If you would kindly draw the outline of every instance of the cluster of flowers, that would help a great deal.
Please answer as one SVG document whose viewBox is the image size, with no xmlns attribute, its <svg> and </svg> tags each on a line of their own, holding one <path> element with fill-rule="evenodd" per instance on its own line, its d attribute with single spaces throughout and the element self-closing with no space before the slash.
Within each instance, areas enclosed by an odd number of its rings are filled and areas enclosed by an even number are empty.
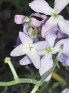
<svg viewBox="0 0 69 93">
<path fill-rule="evenodd" d="M 34 66 L 38 69 L 41 76 L 45 73 L 52 67 L 53 67 L 53 57 L 52 59 L 53 55 L 54 55 L 58 53 L 60 49 L 60 46 L 63 45 L 64 47 L 61 55 L 59 59 L 59 60 L 62 64 L 64 66 L 69 66 L 69 21 L 64 19 L 63 16 L 59 15 L 60 12 L 69 4 L 69 0 L 57 0 L 53 1 L 55 2 L 54 4 L 54 8 L 51 8 L 48 3 L 44 0 L 35 0 L 30 3 L 29 4 L 30 8 L 36 12 L 36 13 L 31 14 L 29 17 L 21 15 L 15 15 L 14 20 L 16 24 L 22 24 L 23 26 L 23 31 L 21 31 L 19 32 L 20 44 L 9 54 L 14 57 L 16 56 L 25 55 L 20 61 L 19 61 L 21 65 L 25 65 L 33 63 Z M 46 81 L 49 81 L 51 79 L 52 73 L 46 78 L 45 82 Z M 40 20 L 37 19 L 40 18 Z"/>
</svg>

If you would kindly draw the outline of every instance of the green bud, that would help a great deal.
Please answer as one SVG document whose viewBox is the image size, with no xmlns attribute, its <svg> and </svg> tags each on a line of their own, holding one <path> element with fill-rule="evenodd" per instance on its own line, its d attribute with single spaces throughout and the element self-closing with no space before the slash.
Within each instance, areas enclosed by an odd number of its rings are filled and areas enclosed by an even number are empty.
<svg viewBox="0 0 69 93">
<path fill-rule="evenodd" d="M 10 57 L 6 57 L 4 60 L 5 63 L 11 62 L 9 61 L 11 60 Z"/>
</svg>

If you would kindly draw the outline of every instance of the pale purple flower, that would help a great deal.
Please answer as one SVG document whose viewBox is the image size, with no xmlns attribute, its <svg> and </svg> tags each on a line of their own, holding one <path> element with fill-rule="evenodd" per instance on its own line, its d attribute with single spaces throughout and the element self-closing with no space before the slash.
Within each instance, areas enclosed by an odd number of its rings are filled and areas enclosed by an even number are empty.
<svg viewBox="0 0 69 93">
<path fill-rule="evenodd" d="M 22 43 L 13 50 L 10 54 L 10 55 L 14 57 L 15 56 L 27 55 L 28 57 L 27 57 L 21 60 L 26 60 L 26 58 L 27 58 L 30 57 L 29 58 L 36 68 L 39 68 L 40 66 L 40 55 L 39 57 L 38 52 L 42 51 L 47 45 L 47 43 L 48 42 L 44 41 L 33 43 L 33 41 L 29 36 L 22 32 L 19 32 L 19 36 Z M 27 63 L 29 62 L 28 60 Z"/>
<path fill-rule="evenodd" d="M 69 88 L 65 88 L 61 93 L 69 93 Z"/>
<path fill-rule="evenodd" d="M 31 8 L 32 9 L 36 12 L 42 13 L 46 15 L 50 15 L 51 16 L 45 24 L 44 26 L 43 24 L 42 31 L 42 37 L 45 37 L 46 32 L 50 30 L 51 28 L 55 26 L 59 26 L 61 32 L 66 34 L 69 35 L 69 30 L 68 32 L 69 26 L 69 21 L 64 19 L 63 16 L 59 15 L 60 12 L 69 4 L 69 0 L 55 0 L 54 4 L 54 8 L 51 8 L 48 3 L 44 0 L 35 0 L 30 3 L 29 4 L 29 5 Z"/>
<path fill-rule="evenodd" d="M 42 26 L 42 25 L 47 18 L 47 16 L 46 15 L 42 15 L 38 13 L 34 13 L 29 16 L 31 17 L 29 17 L 22 15 L 15 15 L 14 18 L 14 22 L 17 24 L 29 23 L 29 26 L 38 27 Z M 41 21 L 36 19 L 35 17 L 41 18 L 42 20 Z"/>
<path fill-rule="evenodd" d="M 47 34 L 46 39 L 48 42 L 47 41 L 48 45 L 45 49 L 45 50 L 38 52 L 40 53 L 38 54 L 42 56 L 41 63 L 39 70 L 39 72 L 41 76 L 45 73 L 52 67 L 53 67 L 53 62 L 52 55 L 55 54 L 60 51 L 60 46 L 63 45 L 64 46 L 63 49 L 62 53 L 59 59 L 60 62 L 61 60 L 62 65 L 65 66 L 69 66 L 69 48 L 68 50 L 69 44 L 69 38 L 65 39 L 62 39 L 56 42 L 55 41 L 57 38 L 57 34 L 55 33 L 49 32 L 51 33 Z M 51 79 L 52 73 L 46 78 L 45 82 L 46 81 L 49 81 Z"/>
<path fill-rule="evenodd" d="M 14 16 L 14 20 L 16 24 L 23 24 L 23 32 L 31 37 L 34 41 L 34 42 L 38 41 L 37 35 L 38 31 L 38 28 L 36 27 L 41 27 L 45 22 L 47 20 L 47 16 L 45 15 L 44 15 L 37 13 L 32 13 L 29 17 L 21 15 L 16 15 Z M 41 18 L 41 20 L 36 19 L 36 17 L 39 18 Z"/>
</svg>

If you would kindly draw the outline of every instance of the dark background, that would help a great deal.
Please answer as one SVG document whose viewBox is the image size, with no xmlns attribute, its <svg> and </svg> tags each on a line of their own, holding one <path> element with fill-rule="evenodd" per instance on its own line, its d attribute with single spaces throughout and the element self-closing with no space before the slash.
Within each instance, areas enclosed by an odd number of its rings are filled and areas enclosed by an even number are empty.
<svg viewBox="0 0 69 93">
<path fill-rule="evenodd" d="M 0 0 L 0 81 L 9 81 L 13 79 L 13 77 L 8 65 L 4 63 L 4 58 L 11 55 L 10 54 L 10 53 L 14 47 L 15 46 L 17 37 L 20 30 L 22 30 L 22 25 L 16 25 L 14 22 L 14 15 L 16 14 L 20 14 L 28 16 L 33 12 L 28 5 L 28 3 L 32 1 L 33 0 Z M 14 66 L 20 78 L 21 77 L 25 77 L 29 78 L 38 79 L 39 81 L 40 77 L 38 72 L 39 71 L 35 69 L 33 65 L 25 66 L 20 66 L 19 63 L 19 59 L 23 58 L 22 57 L 18 57 L 16 58 L 12 58 L 12 63 Z M 33 88 L 33 84 L 19 84 L 14 86 L 8 87 L 0 87 L 0 93 L 30 93 L 31 89 Z M 65 87 L 69 87 L 69 84 L 68 84 L 65 86 L 58 84 L 60 85 L 57 85 L 57 81 L 56 81 L 53 79 L 52 78 L 48 85 L 46 89 L 46 83 L 45 83 L 42 85 L 37 93 L 60 93 L 60 91 L 62 91 Z M 68 83 L 69 81 L 69 68 L 67 68 L 67 69 L 60 64 L 60 69 L 56 72 L 62 76 Z M 69 4 L 61 13 L 64 17 L 65 19 L 69 19 Z M 55 0 L 47 0 L 53 8 L 53 1 Z"/>
</svg>

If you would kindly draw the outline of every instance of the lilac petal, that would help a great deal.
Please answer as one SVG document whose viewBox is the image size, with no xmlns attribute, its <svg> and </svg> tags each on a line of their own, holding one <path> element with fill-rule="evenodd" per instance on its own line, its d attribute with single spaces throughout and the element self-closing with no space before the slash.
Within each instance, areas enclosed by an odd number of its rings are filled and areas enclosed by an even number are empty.
<svg viewBox="0 0 69 93">
<path fill-rule="evenodd" d="M 22 45 L 24 44 L 21 44 L 14 49 L 13 50 L 10 54 L 10 55 L 14 57 L 15 56 L 19 56 L 27 54 L 27 52 L 24 46 Z"/>
<path fill-rule="evenodd" d="M 38 69 L 40 68 L 40 58 L 37 52 L 37 51 L 30 50 L 32 51 L 27 54 L 30 59 L 35 67 Z"/>
<path fill-rule="evenodd" d="M 58 22 L 57 17 L 55 19 L 52 15 L 52 17 L 50 17 L 48 21 L 47 21 L 45 25 L 43 25 L 41 33 L 42 37 L 44 38 L 46 34 L 50 32 L 51 28 L 53 28 L 55 25 L 56 27 Z"/>
<path fill-rule="evenodd" d="M 65 88 L 61 93 L 69 93 L 69 88 Z"/>
<path fill-rule="evenodd" d="M 55 31 L 54 33 L 55 28 L 55 26 L 52 30 L 51 28 L 50 34 L 49 32 L 45 37 L 45 38 L 49 43 L 49 45 L 53 47 L 55 43 L 55 41 L 57 37 L 57 35 Z M 56 30 L 57 32 L 57 29 Z"/>
<path fill-rule="evenodd" d="M 62 33 L 64 33 L 68 35 L 69 35 L 69 29 L 68 31 L 69 27 L 69 21 L 65 20 L 62 16 L 59 16 L 59 20 L 58 25 Z"/>
<path fill-rule="evenodd" d="M 55 11 L 56 9 L 59 14 L 68 4 L 69 2 L 69 0 L 55 0 L 54 7 Z"/>
<path fill-rule="evenodd" d="M 40 25 L 44 22 L 42 21 L 38 21 L 37 19 L 33 18 L 31 18 L 31 24 L 36 27 L 42 26 Z"/>
<path fill-rule="evenodd" d="M 38 42 L 40 40 L 36 37 L 32 38 L 34 43 Z"/>
<path fill-rule="evenodd" d="M 20 41 L 19 35 L 17 38 L 15 47 L 16 47 L 21 44 L 21 39 Z"/>
<path fill-rule="evenodd" d="M 60 40 L 60 38 L 64 38 L 65 36 L 65 34 L 63 34 L 60 32 L 58 32 L 57 36 Z"/>
<path fill-rule="evenodd" d="M 60 62 L 61 62 L 63 66 L 69 66 L 69 56 L 67 56 L 63 54 L 61 54 L 60 58 Z"/>
<path fill-rule="evenodd" d="M 22 43 L 24 44 L 29 43 L 33 43 L 33 41 L 29 36 L 22 32 L 19 32 L 19 36 Z"/>
<path fill-rule="evenodd" d="M 36 51 L 41 51 L 45 49 L 47 47 L 48 43 L 49 42 L 43 41 L 35 43 L 34 42 L 34 47 L 38 50 Z"/>
<path fill-rule="evenodd" d="M 29 5 L 31 8 L 32 9 L 36 12 L 43 13 L 47 15 L 52 15 L 53 11 L 54 11 L 45 0 L 35 0 L 30 3 L 29 4 Z"/>
<path fill-rule="evenodd" d="M 38 27 L 42 25 L 47 18 L 47 16 L 46 15 L 42 15 L 38 13 L 33 13 L 31 16 L 31 22 L 30 23 L 34 26 Z M 37 18 L 33 18 L 36 17 L 42 18 L 42 20 L 41 21 L 36 19 Z M 34 17 L 32 17 L 33 15 Z"/>
<path fill-rule="evenodd" d="M 25 16 L 21 15 L 15 15 L 14 18 L 14 22 L 17 24 L 22 24 L 23 22 L 23 20 Z"/>
<path fill-rule="evenodd" d="M 39 17 L 45 20 L 46 18 L 47 20 L 47 16 L 43 14 L 36 13 L 32 13 L 34 14 L 31 14 L 31 18 L 32 16 Z"/>
<path fill-rule="evenodd" d="M 41 76 L 46 73 L 49 69 L 53 67 L 53 61 L 51 57 L 49 56 L 44 56 L 41 60 L 41 65 L 39 69 L 39 72 Z M 46 78 L 45 82 L 46 81 L 49 81 L 51 79 L 52 73 Z"/>
<path fill-rule="evenodd" d="M 28 57 L 26 56 L 24 57 L 19 61 L 20 65 L 26 65 L 31 64 L 31 63 Z"/>
<path fill-rule="evenodd" d="M 61 45 L 65 46 L 63 48 L 62 54 L 63 53 L 67 55 L 69 55 L 69 39 L 63 39 L 59 41 L 55 44 L 55 45 L 52 51 L 54 54 L 58 52 L 59 52 L 60 48 Z"/>
</svg>

